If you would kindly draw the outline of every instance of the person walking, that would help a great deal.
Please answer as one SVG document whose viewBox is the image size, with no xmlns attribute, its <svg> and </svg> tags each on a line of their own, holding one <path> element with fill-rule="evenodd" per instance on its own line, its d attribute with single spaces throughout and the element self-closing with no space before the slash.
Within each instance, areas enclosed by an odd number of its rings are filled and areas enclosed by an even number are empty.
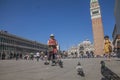
<svg viewBox="0 0 120 80">
<path fill-rule="evenodd" d="M 30 60 L 33 60 L 34 59 L 34 55 L 31 51 L 30 56 Z"/>
<path fill-rule="evenodd" d="M 2 60 L 5 60 L 6 58 L 6 53 L 4 51 L 2 54 Z"/>
<path fill-rule="evenodd" d="M 109 39 L 109 36 L 105 36 L 104 39 L 104 52 L 106 56 L 108 59 L 109 61 L 111 57 L 112 48 L 111 43 Z"/>
<path fill-rule="evenodd" d="M 16 62 L 19 58 L 19 53 L 17 51 L 16 56 Z"/>
<path fill-rule="evenodd" d="M 39 61 L 40 55 L 40 53 L 38 51 L 36 54 L 37 61 Z"/>
<path fill-rule="evenodd" d="M 57 46 L 58 44 L 53 33 L 52 35 L 51 33 L 50 38 L 48 41 L 49 51 L 49 55 L 48 60 L 52 60 L 52 66 L 54 66 L 56 62 L 55 62 L 57 51 Z"/>
</svg>

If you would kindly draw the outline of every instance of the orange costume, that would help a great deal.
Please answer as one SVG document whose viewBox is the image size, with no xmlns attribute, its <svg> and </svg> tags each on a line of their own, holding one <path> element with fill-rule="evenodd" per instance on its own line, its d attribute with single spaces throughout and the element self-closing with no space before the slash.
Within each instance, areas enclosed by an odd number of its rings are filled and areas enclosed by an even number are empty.
<svg viewBox="0 0 120 80">
<path fill-rule="evenodd" d="M 104 52 L 109 54 L 111 51 L 110 50 L 111 42 L 107 39 L 106 41 L 105 39 L 104 48 Z"/>
<path fill-rule="evenodd" d="M 56 59 L 57 47 L 57 42 L 54 38 L 54 35 L 52 34 L 51 33 L 50 38 L 48 41 L 49 51 L 48 59 L 49 61 L 52 60 L 52 66 L 54 66 L 56 64 L 55 59 Z"/>
<path fill-rule="evenodd" d="M 105 39 L 104 46 L 104 52 L 107 56 L 110 60 L 111 55 L 110 55 L 112 51 L 112 48 L 111 43 L 109 39 L 109 36 L 105 36 L 104 39 Z"/>
<path fill-rule="evenodd" d="M 49 40 L 48 40 L 49 52 L 52 53 L 57 53 L 57 43 L 56 39 L 52 38 L 53 35 L 52 34 Z"/>
<path fill-rule="evenodd" d="M 51 39 L 51 37 L 48 41 L 49 51 L 52 53 L 57 53 L 57 41 L 55 39 Z"/>
</svg>

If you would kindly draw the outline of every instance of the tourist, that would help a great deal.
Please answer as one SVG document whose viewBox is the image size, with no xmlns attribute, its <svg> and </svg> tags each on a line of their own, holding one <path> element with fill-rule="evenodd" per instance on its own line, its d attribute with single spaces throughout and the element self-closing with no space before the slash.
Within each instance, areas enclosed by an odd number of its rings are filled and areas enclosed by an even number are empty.
<svg viewBox="0 0 120 80">
<path fill-rule="evenodd" d="M 57 42 L 53 34 L 51 34 L 50 37 L 49 41 L 48 39 L 49 52 L 49 58 L 47 59 L 52 60 L 52 64 L 54 67 L 55 63 L 55 57 L 57 53 Z M 51 59 L 51 57 L 52 57 L 52 58 Z"/>
<path fill-rule="evenodd" d="M 104 52 L 106 56 L 108 59 L 109 60 L 110 60 L 112 49 L 111 43 L 109 39 L 109 36 L 105 36 L 104 39 Z"/>
<path fill-rule="evenodd" d="M 36 54 L 37 61 L 39 61 L 40 55 L 40 53 L 38 51 Z"/>
</svg>

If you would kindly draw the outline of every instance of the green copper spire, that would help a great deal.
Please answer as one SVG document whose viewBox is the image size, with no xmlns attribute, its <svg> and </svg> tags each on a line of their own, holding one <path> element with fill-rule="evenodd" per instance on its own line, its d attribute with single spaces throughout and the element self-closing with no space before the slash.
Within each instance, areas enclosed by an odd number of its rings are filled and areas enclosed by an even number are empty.
<svg viewBox="0 0 120 80">
<path fill-rule="evenodd" d="M 91 0 L 91 3 L 97 2 L 99 0 Z"/>
</svg>

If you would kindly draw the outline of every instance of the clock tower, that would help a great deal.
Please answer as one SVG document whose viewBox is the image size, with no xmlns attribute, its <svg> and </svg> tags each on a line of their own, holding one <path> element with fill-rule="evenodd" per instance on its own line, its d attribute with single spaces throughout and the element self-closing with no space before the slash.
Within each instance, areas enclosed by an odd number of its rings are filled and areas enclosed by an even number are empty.
<svg viewBox="0 0 120 80">
<path fill-rule="evenodd" d="M 102 55 L 103 54 L 103 50 L 104 38 L 104 33 L 103 28 L 101 15 L 100 8 L 98 0 L 91 0 L 90 3 L 90 11 L 92 23 L 93 36 L 94 40 L 94 49 L 95 49 L 94 53 L 97 55 Z"/>
</svg>

